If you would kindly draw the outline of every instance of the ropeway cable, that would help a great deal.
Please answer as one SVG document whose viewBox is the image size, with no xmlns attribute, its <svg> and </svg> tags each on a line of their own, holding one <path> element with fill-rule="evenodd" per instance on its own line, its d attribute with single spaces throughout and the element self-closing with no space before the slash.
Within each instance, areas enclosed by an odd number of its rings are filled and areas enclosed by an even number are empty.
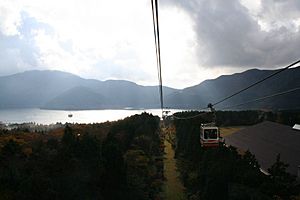
<svg viewBox="0 0 300 200">
<path fill-rule="evenodd" d="M 247 101 L 246 102 L 234 105 L 222 108 L 222 110 L 228 109 L 241 106 L 247 104 L 259 101 L 263 101 L 263 100 L 278 96 L 284 95 L 290 93 L 300 90 L 300 87 L 295 88 L 291 89 L 290 89 L 286 91 L 281 92 L 269 95 L 255 99 Z"/>
<path fill-rule="evenodd" d="M 156 0 L 151 0 L 152 13 L 154 30 L 155 45 L 156 53 L 157 68 L 158 74 L 159 87 L 160 103 L 161 110 L 163 116 L 163 110 L 164 106 L 163 99 L 163 91 L 162 82 L 161 63 L 160 44 L 159 29 L 158 10 L 158 1 Z"/>
<path fill-rule="evenodd" d="M 259 84 L 276 75 L 282 72 L 299 63 L 300 63 L 300 60 L 299 60 L 297 61 L 296 61 L 281 69 L 266 77 L 248 86 L 247 87 L 240 90 L 236 92 L 231 95 L 226 97 L 221 100 L 220 100 L 217 102 L 212 104 L 212 106 L 215 106 L 235 96 Z"/>
<path fill-rule="evenodd" d="M 215 103 L 211 104 L 211 106 L 214 106 L 219 104 L 247 90 L 263 82 L 272 77 L 273 77 L 282 72 L 299 63 L 300 63 L 300 60 L 298 60 L 281 69 L 262 79 L 240 90 L 236 92 L 231 95 L 226 97 L 219 101 Z M 190 119 L 195 118 L 202 115 L 199 114 L 198 115 L 192 116 L 185 118 L 179 118 L 182 119 Z M 266 96 L 261 98 L 269 98 L 273 97 L 271 94 L 271 97 Z M 251 102 L 260 101 L 256 99 L 252 100 L 251 101 Z M 272 94 L 276 96 L 282 95 L 280 94 Z M 227 108 L 222 108 L 225 109 L 229 109 Z M 174 116 L 173 114 L 174 118 L 177 118 Z M 293 91 L 295 90 L 293 89 L 292 89 Z M 177 119 L 179 119 L 178 116 Z"/>
<path fill-rule="evenodd" d="M 298 91 L 300 91 L 300 87 L 295 88 L 291 89 L 288 90 L 273 94 L 262 97 L 255 99 L 251 100 L 238 104 L 222 108 L 221 110 L 224 110 L 232 108 L 241 106 L 247 104 L 259 101 L 262 101 L 270 98 L 279 96 L 287 94 Z M 203 115 L 207 114 L 207 112 L 205 112 L 193 116 L 187 117 L 178 117 L 174 115 L 173 116 L 175 119 L 184 120 L 190 119 L 202 116 Z"/>
</svg>

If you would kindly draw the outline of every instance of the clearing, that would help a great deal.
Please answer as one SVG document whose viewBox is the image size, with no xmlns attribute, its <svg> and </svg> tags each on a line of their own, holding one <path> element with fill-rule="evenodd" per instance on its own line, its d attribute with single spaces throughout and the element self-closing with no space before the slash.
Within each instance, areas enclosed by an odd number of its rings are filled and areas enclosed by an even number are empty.
<svg viewBox="0 0 300 200">
<path fill-rule="evenodd" d="M 166 179 L 165 184 L 164 190 L 165 192 L 165 199 L 170 200 L 182 200 L 186 199 L 184 193 L 184 187 L 181 182 L 179 178 L 179 172 L 177 171 L 176 160 L 174 157 L 175 153 L 170 142 L 169 143 L 170 140 L 165 139 L 164 142 L 165 147 L 164 168 L 164 174 Z"/>
</svg>

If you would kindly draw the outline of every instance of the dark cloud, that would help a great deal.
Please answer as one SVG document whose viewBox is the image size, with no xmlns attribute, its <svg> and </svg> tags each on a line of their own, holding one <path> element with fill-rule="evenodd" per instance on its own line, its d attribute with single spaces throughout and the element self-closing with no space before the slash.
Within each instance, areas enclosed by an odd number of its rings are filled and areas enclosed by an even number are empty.
<svg viewBox="0 0 300 200">
<path fill-rule="evenodd" d="M 167 0 L 161 5 L 174 5 L 179 6 L 186 10 L 194 20 L 195 26 L 194 28 L 197 34 L 199 63 L 203 65 L 214 66 L 247 67 L 274 67 L 284 65 L 293 61 L 299 58 L 300 40 L 300 30 L 292 29 L 289 24 L 285 26 L 286 21 L 278 24 L 273 29 L 267 30 L 262 29 L 257 20 L 260 19 L 252 17 L 248 9 L 243 6 L 238 0 L 225 1 L 221 0 L 212 0 L 208 1 L 204 0 Z M 286 12 L 297 13 L 292 15 L 284 15 L 285 18 L 291 20 L 291 16 L 294 16 L 300 12 L 300 1 L 296 0 L 292 1 L 288 4 L 282 1 L 277 0 L 268 0 L 262 4 L 262 10 L 260 14 L 261 17 L 268 16 L 269 20 L 273 20 L 274 24 L 280 17 L 277 12 Z"/>
<path fill-rule="evenodd" d="M 298 0 L 264 0 L 261 2 L 262 6 L 262 11 L 260 15 L 267 19 L 268 19 L 274 23 L 275 23 L 282 20 L 286 20 L 286 19 L 290 21 L 294 18 L 296 17 L 300 18 L 300 1 Z"/>
</svg>

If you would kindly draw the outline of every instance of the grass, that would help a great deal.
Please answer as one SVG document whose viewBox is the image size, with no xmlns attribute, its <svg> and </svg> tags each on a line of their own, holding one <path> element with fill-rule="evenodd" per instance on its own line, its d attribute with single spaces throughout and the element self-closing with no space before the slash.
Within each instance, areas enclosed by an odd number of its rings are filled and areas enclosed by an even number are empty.
<svg viewBox="0 0 300 200">
<path fill-rule="evenodd" d="M 236 132 L 245 128 L 245 126 L 234 126 L 232 127 L 220 127 L 220 133 L 222 137 L 225 137 L 235 133 Z"/>
<path fill-rule="evenodd" d="M 165 195 L 165 199 L 170 200 L 182 200 L 186 199 L 184 193 L 184 188 L 179 178 L 179 173 L 177 170 L 176 164 L 176 160 L 174 158 L 174 151 L 172 147 L 171 143 L 166 140 L 164 141 L 165 149 L 164 169 L 164 174 L 166 179 L 164 189 Z"/>
</svg>

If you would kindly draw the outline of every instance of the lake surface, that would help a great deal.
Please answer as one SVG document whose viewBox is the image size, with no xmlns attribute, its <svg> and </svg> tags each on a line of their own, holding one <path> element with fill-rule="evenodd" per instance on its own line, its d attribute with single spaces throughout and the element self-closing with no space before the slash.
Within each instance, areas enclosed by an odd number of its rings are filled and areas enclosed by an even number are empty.
<svg viewBox="0 0 300 200">
<path fill-rule="evenodd" d="M 39 124 L 53 124 L 57 122 L 66 123 L 66 122 L 73 123 L 93 123 L 118 120 L 136 114 L 141 114 L 142 112 L 146 112 L 151 113 L 155 115 L 161 116 L 161 109 L 132 110 L 90 110 L 72 111 L 54 110 L 32 109 L 9 109 L 5 110 L 0 110 L 0 122 L 7 123 L 5 124 L 12 123 L 16 123 L 35 122 Z M 172 113 L 178 112 L 182 110 L 171 110 L 171 114 Z M 68 117 L 69 113 L 73 115 L 73 117 Z"/>
</svg>

